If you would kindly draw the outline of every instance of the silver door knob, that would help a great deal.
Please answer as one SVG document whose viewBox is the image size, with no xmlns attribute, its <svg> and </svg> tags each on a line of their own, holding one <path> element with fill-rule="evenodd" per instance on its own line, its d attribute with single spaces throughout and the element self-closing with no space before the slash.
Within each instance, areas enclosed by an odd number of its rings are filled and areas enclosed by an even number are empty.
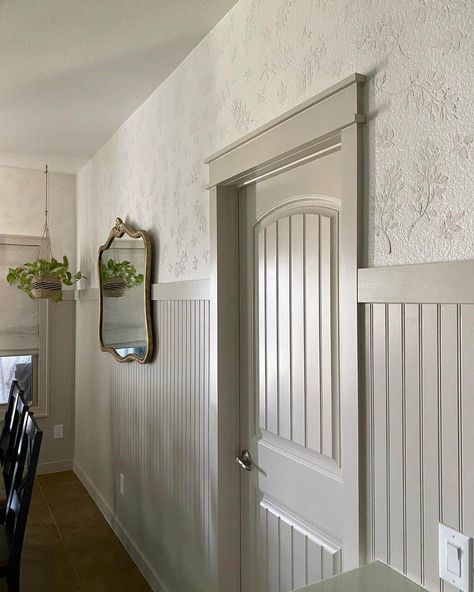
<svg viewBox="0 0 474 592">
<path fill-rule="evenodd" d="M 235 460 L 243 470 L 250 471 L 254 469 L 250 453 L 247 449 L 244 449 L 239 456 L 237 456 Z"/>
</svg>

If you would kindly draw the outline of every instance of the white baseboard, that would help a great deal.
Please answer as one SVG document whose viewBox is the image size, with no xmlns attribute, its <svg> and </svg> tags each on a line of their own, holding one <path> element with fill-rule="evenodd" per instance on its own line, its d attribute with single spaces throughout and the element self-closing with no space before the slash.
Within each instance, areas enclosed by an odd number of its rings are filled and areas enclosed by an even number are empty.
<svg viewBox="0 0 474 592">
<path fill-rule="evenodd" d="M 154 592 L 168 592 L 168 589 L 163 585 L 154 569 L 135 543 L 121 523 L 108 503 L 84 471 L 77 461 L 73 461 L 73 470 L 92 498 L 119 539 L 143 575 Z"/>
<path fill-rule="evenodd" d="M 37 469 L 37 474 L 46 474 L 59 472 L 71 470 L 73 469 L 73 459 L 66 459 L 68 460 L 55 461 L 53 462 L 39 463 Z"/>
</svg>

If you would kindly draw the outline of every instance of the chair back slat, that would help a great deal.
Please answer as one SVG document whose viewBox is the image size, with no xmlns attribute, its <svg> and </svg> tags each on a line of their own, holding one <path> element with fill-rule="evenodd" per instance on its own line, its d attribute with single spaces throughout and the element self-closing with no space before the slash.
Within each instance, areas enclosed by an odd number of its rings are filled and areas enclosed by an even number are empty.
<svg viewBox="0 0 474 592">
<path fill-rule="evenodd" d="M 24 421 L 28 411 L 28 406 L 23 397 L 23 391 L 20 390 L 14 395 L 16 399 L 16 404 L 15 404 L 11 422 L 11 427 L 9 440 L 3 464 L 3 476 L 7 494 L 9 493 L 13 482 L 13 477 L 14 467 L 19 450 L 18 448 Z"/>
<path fill-rule="evenodd" d="M 0 436 L 0 464 L 3 465 L 10 439 L 13 419 L 18 399 L 18 395 L 21 391 L 19 384 L 16 380 L 13 380 L 11 384 L 9 396 L 4 418 L 2 430 Z"/>
</svg>

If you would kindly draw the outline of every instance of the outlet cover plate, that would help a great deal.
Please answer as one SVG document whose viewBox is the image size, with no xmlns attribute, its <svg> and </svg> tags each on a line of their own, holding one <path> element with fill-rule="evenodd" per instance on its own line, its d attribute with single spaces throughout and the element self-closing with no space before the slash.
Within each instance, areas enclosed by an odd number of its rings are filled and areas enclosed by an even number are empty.
<svg viewBox="0 0 474 592">
<path fill-rule="evenodd" d="M 58 425 L 54 425 L 54 439 L 61 439 L 64 437 L 63 432 L 63 424 L 56 424 Z"/>
<path fill-rule="evenodd" d="M 472 592 L 472 572 L 473 538 L 455 530 L 444 524 L 439 523 L 439 574 L 440 578 L 457 588 L 462 592 Z"/>
</svg>

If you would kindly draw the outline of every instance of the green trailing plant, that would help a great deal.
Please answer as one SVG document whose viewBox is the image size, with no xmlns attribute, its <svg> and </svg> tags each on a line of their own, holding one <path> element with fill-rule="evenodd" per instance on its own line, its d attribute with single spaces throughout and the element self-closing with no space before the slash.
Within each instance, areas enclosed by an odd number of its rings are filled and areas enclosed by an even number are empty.
<svg viewBox="0 0 474 592">
<path fill-rule="evenodd" d="M 71 286 L 78 281 L 86 277 L 79 271 L 73 275 L 69 270 L 69 264 L 68 259 L 65 255 L 60 262 L 53 257 L 51 260 L 39 259 L 33 262 L 26 263 L 16 268 L 10 268 L 6 278 L 8 283 L 12 286 L 16 285 L 18 289 L 26 293 L 30 298 L 34 299 L 32 282 L 39 279 L 49 277 L 55 277 L 60 279 L 62 285 Z M 54 301 L 57 302 L 62 300 L 62 291 L 60 291 L 50 298 Z"/>
<path fill-rule="evenodd" d="M 128 261 L 116 261 L 113 259 L 108 259 L 106 263 L 101 263 L 101 278 L 103 282 L 109 279 L 118 277 L 124 280 L 127 288 L 132 288 L 142 284 L 144 280 L 143 274 L 138 273 L 134 265 Z"/>
</svg>

